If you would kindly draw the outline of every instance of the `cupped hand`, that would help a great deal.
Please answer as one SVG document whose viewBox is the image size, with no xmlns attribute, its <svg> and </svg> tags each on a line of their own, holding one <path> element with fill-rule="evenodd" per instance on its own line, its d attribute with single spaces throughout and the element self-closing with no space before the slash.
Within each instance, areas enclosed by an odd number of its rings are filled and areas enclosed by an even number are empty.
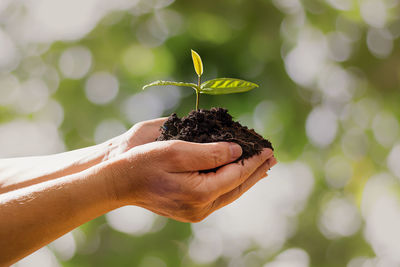
<svg viewBox="0 0 400 267">
<path fill-rule="evenodd" d="M 107 141 L 109 149 L 107 155 L 103 160 L 107 160 L 115 157 L 133 148 L 133 147 L 153 142 L 157 139 L 161 132 L 161 127 L 167 119 L 166 117 L 150 120 L 144 121 L 137 123 L 133 126 L 127 131 L 121 135 Z"/>
<path fill-rule="evenodd" d="M 116 201 L 123 205 L 138 205 L 161 215 L 185 222 L 196 222 L 200 221 L 216 210 L 234 201 L 261 179 L 266 176 L 266 172 L 277 162 L 271 149 L 265 149 L 258 155 L 244 161 L 244 163 L 230 163 L 240 157 L 242 150 L 238 144 L 224 142 L 203 144 L 180 141 L 161 141 L 138 146 L 124 153 L 110 164 Z M 216 172 L 204 173 L 198 171 L 216 168 L 220 167 Z"/>
<path fill-rule="evenodd" d="M 168 118 L 164 117 L 145 121 L 137 123 L 126 133 L 126 140 L 129 148 L 140 145 L 146 144 L 155 141 L 160 134 L 162 129 L 160 129 L 163 124 Z"/>
</svg>

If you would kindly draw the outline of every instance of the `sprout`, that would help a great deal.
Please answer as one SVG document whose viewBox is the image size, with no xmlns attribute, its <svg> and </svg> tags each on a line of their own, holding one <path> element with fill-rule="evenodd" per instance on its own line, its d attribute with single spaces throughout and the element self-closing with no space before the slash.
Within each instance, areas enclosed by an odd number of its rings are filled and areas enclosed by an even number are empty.
<svg viewBox="0 0 400 267">
<path fill-rule="evenodd" d="M 200 109 L 199 108 L 199 100 L 200 94 L 206 94 L 215 95 L 224 94 L 239 93 L 249 91 L 259 86 L 254 83 L 238 79 L 232 78 L 218 78 L 206 81 L 201 84 L 201 76 L 203 73 L 203 64 L 201 58 L 199 54 L 193 50 L 191 50 L 192 59 L 195 71 L 198 77 L 198 84 L 190 83 L 170 81 L 161 81 L 161 80 L 153 82 L 144 86 L 143 89 L 145 89 L 151 86 L 159 86 L 172 85 L 176 86 L 189 87 L 193 88 L 196 92 L 196 110 Z"/>
</svg>

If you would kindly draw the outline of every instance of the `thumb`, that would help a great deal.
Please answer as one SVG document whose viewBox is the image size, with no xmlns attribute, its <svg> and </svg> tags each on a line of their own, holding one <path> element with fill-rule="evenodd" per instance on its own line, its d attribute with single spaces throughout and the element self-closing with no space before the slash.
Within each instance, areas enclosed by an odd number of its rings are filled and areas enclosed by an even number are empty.
<svg viewBox="0 0 400 267">
<path fill-rule="evenodd" d="M 172 152 L 169 158 L 169 162 L 174 170 L 172 171 L 178 171 L 182 172 L 189 171 L 195 171 L 211 169 L 227 164 L 235 160 L 241 156 L 242 152 L 240 145 L 233 143 L 224 142 L 208 143 L 197 143 L 181 141 L 174 141 L 171 145 L 169 152 Z"/>
</svg>

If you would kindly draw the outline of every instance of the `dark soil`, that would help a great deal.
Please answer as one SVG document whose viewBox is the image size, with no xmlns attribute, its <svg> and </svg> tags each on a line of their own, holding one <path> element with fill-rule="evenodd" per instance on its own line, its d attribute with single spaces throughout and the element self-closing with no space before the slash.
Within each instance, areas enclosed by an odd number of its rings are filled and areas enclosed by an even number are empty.
<svg viewBox="0 0 400 267">
<path fill-rule="evenodd" d="M 191 111 L 189 115 L 180 119 L 175 113 L 169 116 L 168 120 L 163 124 L 161 134 L 157 139 L 157 141 L 171 140 L 181 140 L 200 143 L 206 143 L 222 141 L 234 142 L 240 145 L 243 151 L 242 155 L 236 162 L 249 158 L 256 154 L 260 154 L 263 148 L 269 148 L 273 149 L 271 143 L 253 130 L 241 125 L 240 123 L 232 120 L 232 116 L 228 112 L 228 110 L 221 108 L 213 108 L 209 110 L 200 109 L 199 111 Z"/>
</svg>

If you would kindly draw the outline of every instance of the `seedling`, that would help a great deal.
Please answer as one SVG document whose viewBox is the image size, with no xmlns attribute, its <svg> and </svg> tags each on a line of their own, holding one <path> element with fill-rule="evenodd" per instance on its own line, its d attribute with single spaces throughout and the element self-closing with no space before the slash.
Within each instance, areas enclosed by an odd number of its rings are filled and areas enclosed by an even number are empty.
<svg viewBox="0 0 400 267">
<path fill-rule="evenodd" d="M 193 50 L 191 50 L 192 59 L 195 71 L 198 77 L 198 81 L 197 84 L 193 83 L 178 82 L 172 81 L 165 81 L 159 80 L 151 83 L 144 86 L 143 89 L 153 86 L 160 86 L 169 85 L 185 87 L 189 87 L 193 88 L 196 92 L 196 110 L 199 110 L 199 102 L 200 94 L 204 94 L 217 95 L 224 94 L 239 93 L 249 91 L 259 86 L 254 83 L 234 78 L 218 78 L 206 81 L 201 84 L 201 77 L 203 73 L 203 64 L 201 58 L 199 54 Z"/>
</svg>

